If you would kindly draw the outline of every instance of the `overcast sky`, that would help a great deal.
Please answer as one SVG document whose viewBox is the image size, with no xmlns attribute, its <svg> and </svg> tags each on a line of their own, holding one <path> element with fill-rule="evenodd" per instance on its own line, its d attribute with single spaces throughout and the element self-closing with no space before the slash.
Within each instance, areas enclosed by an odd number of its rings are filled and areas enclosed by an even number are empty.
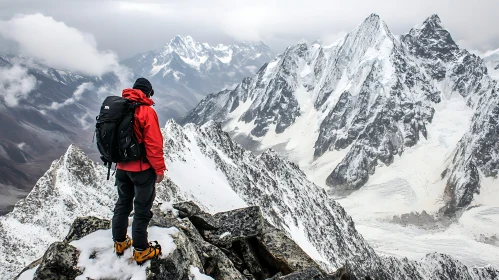
<svg viewBox="0 0 499 280">
<path fill-rule="evenodd" d="M 0 21 L 4 23 L 4 28 L 11 30 L 13 18 L 19 14 L 30 15 L 39 13 L 48 18 L 52 17 L 54 22 L 79 31 L 83 39 L 98 50 L 103 59 L 109 59 L 115 53 L 121 59 L 127 58 L 137 53 L 159 48 L 177 34 L 193 36 L 196 40 L 213 44 L 223 43 L 227 44 L 237 40 L 255 41 L 262 40 L 277 52 L 283 51 L 285 47 L 303 40 L 312 41 L 321 38 L 324 43 L 331 43 L 356 27 L 371 13 L 377 13 L 389 26 L 392 32 L 398 35 L 406 32 L 432 14 L 437 13 L 446 27 L 461 46 L 472 50 L 483 51 L 499 48 L 499 0 L 442 0 L 385 0 L 381 1 L 365 0 L 334 1 L 330 0 L 308 0 L 304 1 L 288 0 L 170 0 L 166 1 L 144 0 L 125 0 L 121 1 L 99 0 L 0 0 Z M 37 41 L 42 44 L 45 39 L 52 46 L 65 39 L 58 34 L 46 35 L 42 32 Z M 11 40 L 24 40 L 15 34 L 5 35 Z M 38 25 L 34 17 L 27 22 Z M 75 45 L 82 38 L 74 38 Z"/>
</svg>

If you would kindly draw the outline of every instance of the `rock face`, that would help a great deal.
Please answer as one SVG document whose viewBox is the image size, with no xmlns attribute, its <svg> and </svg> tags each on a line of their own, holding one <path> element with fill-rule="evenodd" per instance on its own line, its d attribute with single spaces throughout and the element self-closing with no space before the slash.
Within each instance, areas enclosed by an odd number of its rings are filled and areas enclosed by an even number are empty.
<svg viewBox="0 0 499 280">
<path fill-rule="evenodd" d="M 165 121 L 171 117 L 178 119 L 197 104 L 199 100 L 208 94 L 232 87 L 245 77 L 254 75 L 261 66 L 272 59 L 274 55 L 268 46 L 263 43 L 254 44 L 242 42 L 237 42 L 227 46 L 223 45 L 211 46 L 206 43 L 197 42 L 190 36 L 176 36 L 160 49 L 137 55 L 121 62 L 131 69 L 138 76 L 149 77 L 156 91 L 163 94 L 154 97 L 158 99 L 157 106 L 164 106 L 162 110 L 158 110 L 161 119 Z M 162 113 L 166 110 L 170 113 Z M 171 105 L 161 105 L 162 103 Z"/>
<path fill-rule="evenodd" d="M 202 124 L 212 120 L 223 123 L 224 130 L 231 132 L 236 140 L 246 147 L 260 152 L 258 144 L 265 149 L 280 139 L 274 147 L 300 141 L 295 137 L 304 137 L 303 145 L 283 152 L 300 163 L 305 158 L 318 159 L 341 151 L 338 159 L 331 160 L 330 173 L 322 184 L 328 185 L 335 194 L 344 195 L 361 188 L 380 165 L 384 166 L 392 164 L 397 156 L 403 156 L 406 149 L 415 145 L 428 136 L 427 126 L 431 124 L 439 103 L 452 97 L 463 98 L 476 113 L 473 126 L 460 143 L 451 166 L 439 166 L 442 170 L 449 169 L 444 175 L 448 185 L 445 195 L 447 214 L 451 215 L 459 209 L 468 205 L 480 188 L 479 169 L 486 177 L 495 177 L 497 172 L 495 152 L 496 134 L 494 116 L 497 99 L 497 82 L 490 78 L 484 62 L 478 57 L 459 47 L 435 14 L 406 34 L 399 37 L 394 36 L 383 21 L 376 15 L 370 15 L 360 26 L 334 45 L 328 46 L 299 44 L 288 48 L 284 53 L 266 65 L 253 77 L 244 79 L 234 90 L 227 90 L 209 95 L 183 119 L 182 123 Z M 308 144 L 309 140 L 315 141 L 313 147 Z"/>
</svg>

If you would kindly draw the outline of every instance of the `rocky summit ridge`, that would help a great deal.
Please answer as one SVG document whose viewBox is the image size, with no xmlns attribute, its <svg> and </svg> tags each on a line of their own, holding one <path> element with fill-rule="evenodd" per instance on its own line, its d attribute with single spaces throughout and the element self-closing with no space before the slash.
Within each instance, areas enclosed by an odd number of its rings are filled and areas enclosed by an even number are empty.
<svg viewBox="0 0 499 280">
<path fill-rule="evenodd" d="M 479 268 L 469 267 L 450 256 L 434 253 L 420 260 L 402 259 L 378 255 L 357 231 L 351 218 L 339 204 L 330 199 L 322 189 L 309 181 L 297 165 L 282 159 L 273 150 L 257 156 L 235 144 L 214 121 L 201 126 L 187 125 L 183 127 L 170 120 L 162 131 L 165 141 L 165 155 L 170 177 L 158 185 L 156 203 L 161 211 L 155 210 L 155 221 L 149 230 L 151 237 L 160 239 L 165 249 L 165 259 L 170 256 L 170 271 L 181 271 L 185 277 L 185 258 L 181 257 L 183 247 L 175 236 L 176 232 L 195 234 L 203 246 L 194 246 L 195 253 L 186 261 L 193 262 L 203 256 L 207 259 L 212 258 L 222 251 L 227 258 L 223 263 L 248 279 L 263 279 L 275 276 L 279 279 L 288 279 L 295 272 L 303 272 L 309 265 L 289 270 L 290 264 L 280 266 L 272 265 L 273 258 L 262 260 L 263 254 L 240 256 L 241 251 L 261 250 L 262 242 L 271 250 L 285 247 L 282 258 L 277 258 L 282 263 L 310 264 L 315 270 L 306 272 L 321 277 L 328 277 L 344 268 L 353 279 L 371 278 L 376 279 L 497 279 L 498 271 L 491 267 Z M 107 221 L 102 223 L 105 229 L 96 231 L 79 226 L 78 217 L 94 216 L 98 221 L 111 218 L 116 194 L 113 183 L 105 180 L 106 168 L 94 163 L 76 146 L 71 146 L 65 155 L 55 162 L 26 199 L 19 202 L 11 213 L 0 218 L 0 233 L 2 237 L 0 249 L 0 274 L 8 278 L 18 275 L 25 266 L 33 274 L 50 266 L 54 252 L 61 250 L 72 256 L 71 267 L 76 267 L 74 261 L 79 252 L 80 268 L 92 266 L 95 255 L 90 244 L 100 244 L 109 250 L 100 249 L 101 258 L 112 257 L 112 243 Z M 202 259 L 196 266 L 199 272 L 220 279 L 217 267 L 208 261 Z M 165 214 L 169 201 L 177 206 L 178 216 L 169 217 Z M 289 243 L 285 246 L 269 244 L 276 236 Z M 28 265 L 45 255 L 46 263 Z M 214 250 L 206 256 L 198 250 L 209 248 Z M 194 225 L 197 230 L 184 230 L 182 226 Z M 166 273 L 167 269 L 158 268 L 157 273 Z M 11 254 L 12 251 L 22 251 L 23 255 Z M 191 203 L 176 204 L 184 201 L 192 201 L 198 208 Z M 80 233 L 92 233 L 83 239 Z M 72 271 L 74 277 L 83 271 Z M 189 236 L 189 244 L 196 241 Z M 65 243 L 74 244 L 75 250 Z M 251 262 L 259 264 L 250 268 Z M 129 273 L 143 273 L 135 270 Z M 59 243 L 67 237 L 67 242 Z"/>
</svg>

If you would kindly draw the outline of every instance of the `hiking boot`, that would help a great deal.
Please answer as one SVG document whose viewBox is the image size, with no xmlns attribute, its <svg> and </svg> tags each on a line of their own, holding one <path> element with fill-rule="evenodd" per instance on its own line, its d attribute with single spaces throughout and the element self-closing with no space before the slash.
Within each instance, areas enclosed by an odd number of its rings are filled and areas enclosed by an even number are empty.
<svg viewBox="0 0 499 280">
<path fill-rule="evenodd" d="M 152 259 L 157 256 L 161 255 L 162 251 L 161 252 L 161 247 L 157 241 L 154 241 L 149 243 L 149 247 L 147 249 L 143 250 L 134 249 L 134 251 L 133 255 L 134 259 L 138 265 L 142 265 L 145 261 Z"/>
<path fill-rule="evenodd" d="M 123 255 L 125 250 L 132 246 L 133 242 L 131 238 L 128 236 L 127 235 L 125 241 L 119 242 L 114 241 L 114 248 L 117 255 L 117 256 L 121 256 Z"/>
</svg>

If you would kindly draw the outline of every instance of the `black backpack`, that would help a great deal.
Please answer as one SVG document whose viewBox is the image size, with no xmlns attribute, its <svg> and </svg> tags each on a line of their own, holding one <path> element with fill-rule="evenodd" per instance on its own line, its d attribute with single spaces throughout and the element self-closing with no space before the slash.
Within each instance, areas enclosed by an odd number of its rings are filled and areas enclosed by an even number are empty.
<svg viewBox="0 0 499 280">
<path fill-rule="evenodd" d="M 107 180 L 109 180 L 109 176 L 112 163 L 125 162 L 140 159 L 145 159 L 145 148 L 143 143 L 139 144 L 133 129 L 135 112 L 135 108 L 143 104 L 118 96 L 108 96 L 104 101 L 101 107 L 99 115 L 96 118 L 96 125 L 95 134 L 97 146 L 104 164 L 108 167 Z"/>
</svg>

